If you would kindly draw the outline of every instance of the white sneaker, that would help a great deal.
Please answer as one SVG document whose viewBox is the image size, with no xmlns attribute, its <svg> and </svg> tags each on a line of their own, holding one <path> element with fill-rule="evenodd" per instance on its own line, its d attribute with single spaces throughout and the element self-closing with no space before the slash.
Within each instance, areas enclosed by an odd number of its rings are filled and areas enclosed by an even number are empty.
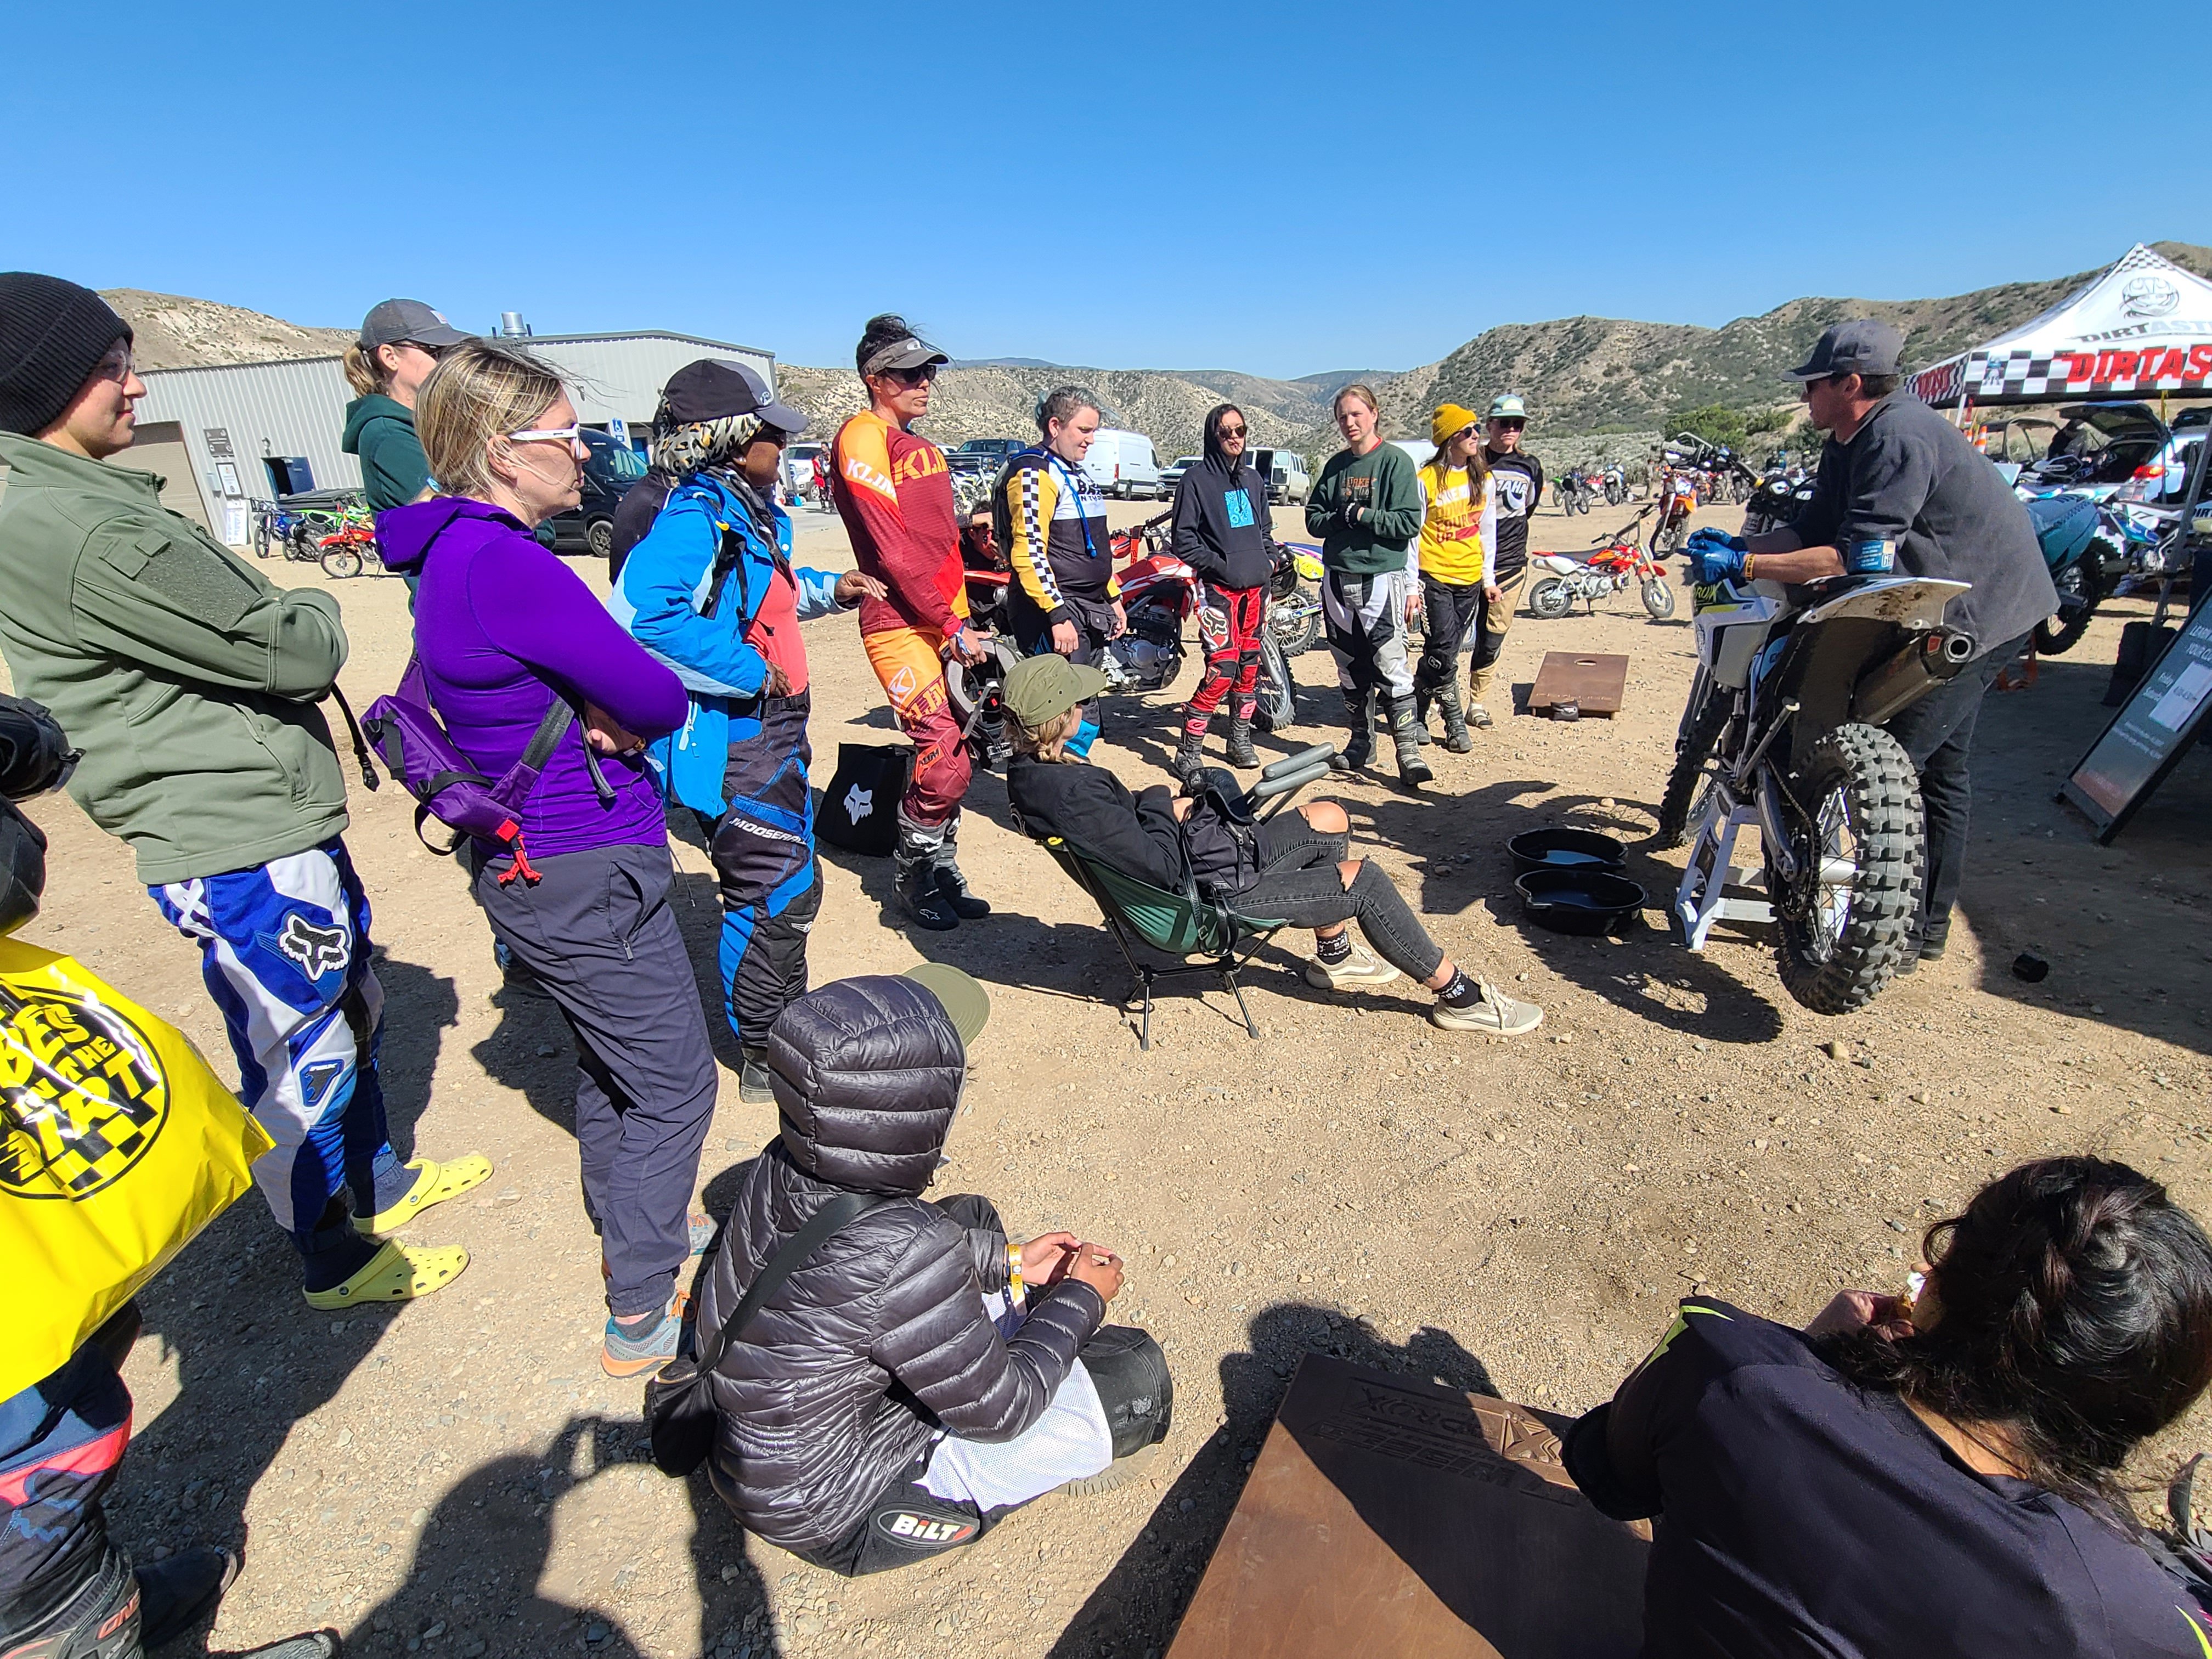
<svg viewBox="0 0 2212 1659">
<path fill-rule="evenodd" d="M 1480 1000 L 1460 1008 L 1437 1001 L 1430 1011 L 1431 1022 L 1442 1029 L 1474 1031 L 1506 1036 L 1523 1034 L 1537 1028 L 1543 1022 L 1543 1012 L 1537 1006 L 1511 1000 L 1486 981 L 1481 981 Z"/>
<path fill-rule="evenodd" d="M 1324 990 L 1340 990 L 1382 986 L 1401 977 L 1400 970 L 1373 955 L 1363 944 L 1354 939 L 1350 955 L 1344 961 L 1332 964 L 1316 958 L 1308 961 L 1304 975 L 1310 986 Z"/>
<path fill-rule="evenodd" d="M 1466 723 L 1471 727 L 1478 729 L 1489 729 L 1493 726 L 1493 721 L 1490 713 L 1483 704 L 1476 702 L 1470 705 L 1465 712 Z"/>
</svg>

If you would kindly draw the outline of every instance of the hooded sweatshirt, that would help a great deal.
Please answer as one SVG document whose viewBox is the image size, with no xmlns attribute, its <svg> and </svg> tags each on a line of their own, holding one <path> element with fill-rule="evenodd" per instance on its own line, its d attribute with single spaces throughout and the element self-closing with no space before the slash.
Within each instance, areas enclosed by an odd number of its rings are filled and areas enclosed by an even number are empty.
<svg viewBox="0 0 2212 1659">
<path fill-rule="evenodd" d="M 380 514 L 416 501 L 428 486 L 430 474 L 411 410 L 385 394 L 373 394 L 356 399 L 347 406 L 342 449 L 360 458 L 367 500 L 371 510 Z"/>
<path fill-rule="evenodd" d="M 1206 417 L 1201 461 L 1186 470 L 1177 485 L 1172 517 L 1174 552 L 1215 588 L 1244 590 L 1265 586 L 1272 573 L 1275 556 L 1265 481 L 1241 456 L 1232 462 L 1222 451 L 1218 428 L 1223 410 L 1216 410 Z"/>
<path fill-rule="evenodd" d="M 404 574 L 420 574 L 415 645 L 434 706 L 452 741 L 487 777 L 498 778 L 521 757 L 556 688 L 576 701 L 596 705 L 632 733 L 651 741 L 682 725 L 689 708 L 680 680 L 633 640 L 574 573 L 502 508 L 465 498 L 440 497 L 388 512 L 379 521 L 386 564 Z M 661 845 L 666 836 L 660 790 L 643 757 L 600 757 L 600 766 L 616 799 L 603 805 L 589 777 L 580 727 L 573 727 L 556 745 L 522 812 L 523 836 L 533 859 L 614 845 Z"/>
</svg>

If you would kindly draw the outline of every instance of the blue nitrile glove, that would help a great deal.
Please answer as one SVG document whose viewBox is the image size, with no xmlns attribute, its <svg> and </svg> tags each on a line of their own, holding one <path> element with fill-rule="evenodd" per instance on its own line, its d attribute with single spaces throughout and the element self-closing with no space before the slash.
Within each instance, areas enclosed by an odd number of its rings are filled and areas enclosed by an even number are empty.
<svg viewBox="0 0 2212 1659">
<path fill-rule="evenodd" d="M 1744 539 L 1712 529 L 1703 529 L 1691 534 L 1685 550 L 1698 565 L 1701 581 L 1709 585 L 1742 575 L 1748 550 Z"/>
</svg>

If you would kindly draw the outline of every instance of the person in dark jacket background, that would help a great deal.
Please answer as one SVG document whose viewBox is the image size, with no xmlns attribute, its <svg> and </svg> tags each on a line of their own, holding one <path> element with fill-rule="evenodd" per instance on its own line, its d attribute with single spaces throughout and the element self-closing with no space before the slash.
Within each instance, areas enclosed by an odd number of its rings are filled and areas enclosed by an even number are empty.
<svg viewBox="0 0 2212 1659">
<path fill-rule="evenodd" d="M 972 1195 L 926 1200 L 965 1082 L 967 1048 L 988 1016 L 986 993 L 959 970 L 927 963 L 903 977 L 857 977 L 822 987 L 788 1006 L 770 1035 L 769 1056 L 780 1115 L 779 1135 L 746 1170 L 719 1247 L 701 1278 L 700 1327 L 719 1328 L 788 1240 L 833 1199 L 860 1192 L 884 1199 L 829 1236 L 768 1299 L 727 1348 L 708 1382 L 718 1419 L 709 1481 L 747 1529 L 816 1565 L 851 1576 L 903 1565 L 972 1540 L 1018 1506 L 1053 1490 L 1102 1491 L 1133 1475 L 1169 1427 L 1172 1389 L 1159 1347 L 1139 1331 L 1102 1325 L 1123 1278 L 1118 1256 L 1064 1231 L 1012 1243 L 989 1200 Z"/>
<path fill-rule="evenodd" d="M 448 325 L 441 314 L 416 300 L 393 299 L 380 303 L 366 315 L 358 340 L 346 349 L 342 367 L 357 397 L 346 406 L 342 449 L 360 458 L 365 494 L 370 510 L 380 514 L 423 498 L 430 488 L 430 472 L 414 422 L 416 396 L 445 349 L 471 337 Z"/>
<path fill-rule="evenodd" d="M 1261 763 L 1251 743 L 1266 596 L 1275 555 L 1265 481 L 1243 459 L 1249 435 L 1247 418 L 1237 406 L 1225 403 L 1209 411 L 1203 424 L 1201 461 L 1186 470 L 1177 484 L 1172 520 L 1174 551 L 1201 577 L 1198 620 L 1206 670 L 1187 707 L 1173 769 L 1187 788 L 1202 770 L 1201 750 L 1207 726 L 1225 696 L 1231 700 L 1227 759 L 1232 767 L 1251 769 Z"/>
</svg>

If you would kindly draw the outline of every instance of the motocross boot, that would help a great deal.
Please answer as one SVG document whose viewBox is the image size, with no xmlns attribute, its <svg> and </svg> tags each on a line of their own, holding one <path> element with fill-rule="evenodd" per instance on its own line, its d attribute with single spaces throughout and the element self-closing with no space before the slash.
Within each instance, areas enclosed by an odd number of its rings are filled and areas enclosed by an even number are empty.
<svg viewBox="0 0 2212 1659">
<path fill-rule="evenodd" d="M 1401 782 L 1415 789 L 1433 779 L 1433 772 L 1419 757 L 1413 698 L 1409 696 L 1391 698 L 1389 704 L 1399 777 Z"/>
<path fill-rule="evenodd" d="M 1462 708 L 1459 689 L 1455 680 L 1440 689 L 1436 696 L 1444 718 L 1444 747 L 1453 754 L 1470 753 L 1474 746 Z"/>
<path fill-rule="evenodd" d="M 1177 748 L 1170 762 L 1181 793 L 1195 794 L 1200 787 L 1204 767 L 1202 750 L 1205 732 L 1203 726 L 1194 731 L 1187 722 L 1179 735 Z"/>
<path fill-rule="evenodd" d="M 1352 728 L 1348 740 L 1332 764 L 1334 770 L 1363 769 L 1373 757 L 1376 696 L 1371 689 L 1362 691 L 1346 690 L 1344 695 Z"/>
<path fill-rule="evenodd" d="M 1417 690 L 1414 695 L 1416 731 L 1417 741 L 1425 746 L 1432 741 L 1432 736 L 1427 726 L 1432 703 L 1437 700 L 1429 691 Z"/>
<path fill-rule="evenodd" d="M 1234 717 L 1231 723 L 1226 750 L 1226 757 L 1232 769 L 1252 769 L 1261 766 L 1261 761 L 1252 744 L 1252 723 L 1249 717 Z"/>
<path fill-rule="evenodd" d="M 957 862 L 957 842 L 959 816 L 957 812 L 947 823 L 936 854 L 934 878 L 939 890 L 961 921 L 976 921 L 992 914 L 990 903 L 974 894 Z"/>
<path fill-rule="evenodd" d="M 949 931 L 958 927 L 960 916 L 938 881 L 939 835 L 919 830 L 902 822 L 899 827 L 899 842 L 894 854 L 896 894 L 900 905 L 915 922 L 931 931 Z"/>
</svg>

